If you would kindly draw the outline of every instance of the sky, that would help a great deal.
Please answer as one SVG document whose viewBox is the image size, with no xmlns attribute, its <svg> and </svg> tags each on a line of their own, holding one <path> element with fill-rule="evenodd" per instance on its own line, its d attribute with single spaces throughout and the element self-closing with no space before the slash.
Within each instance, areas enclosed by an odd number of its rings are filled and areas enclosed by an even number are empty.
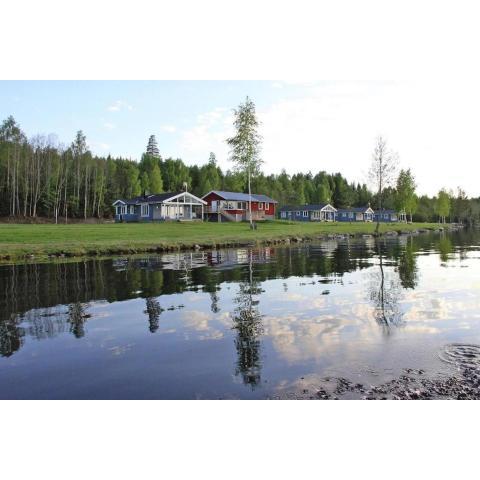
<svg viewBox="0 0 480 480">
<path fill-rule="evenodd" d="M 263 144 L 262 155 L 264 173 L 278 173 L 283 169 L 290 173 L 325 170 L 330 173 L 341 172 L 349 181 L 368 183 L 368 171 L 376 137 L 383 135 L 390 149 L 398 154 L 398 168 L 411 168 L 416 178 L 420 194 L 435 195 L 440 188 L 455 189 L 460 186 L 471 196 L 480 196 L 479 174 L 480 144 L 477 140 L 480 97 L 477 84 L 464 81 L 277 81 L 0 81 L 0 120 L 12 114 L 28 137 L 38 134 L 56 134 L 60 143 L 69 144 L 78 130 L 83 130 L 93 154 L 119 156 L 139 160 L 150 135 L 155 134 L 162 157 L 182 158 L 187 165 L 207 163 L 210 152 L 214 152 L 222 169 L 232 168 L 225 141 L 232 133 L 233 110 L 248 95 L 256 104 Z"/>
</svg>

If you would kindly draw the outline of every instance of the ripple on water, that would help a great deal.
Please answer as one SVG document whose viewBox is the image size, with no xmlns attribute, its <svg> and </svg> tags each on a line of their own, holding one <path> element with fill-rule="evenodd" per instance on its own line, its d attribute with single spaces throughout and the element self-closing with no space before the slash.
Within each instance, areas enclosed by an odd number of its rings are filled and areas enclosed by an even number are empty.
<svg viewBox="0 0 480 480">
<path fill-rule="evenodd" d="M 452 343 L 453 344 L 446 345 L 443 350 L 439 355 L 441 360 L 459 367 L 464 368 L 476 369 L 480 370 L 480 345 Z"/>
</svg>

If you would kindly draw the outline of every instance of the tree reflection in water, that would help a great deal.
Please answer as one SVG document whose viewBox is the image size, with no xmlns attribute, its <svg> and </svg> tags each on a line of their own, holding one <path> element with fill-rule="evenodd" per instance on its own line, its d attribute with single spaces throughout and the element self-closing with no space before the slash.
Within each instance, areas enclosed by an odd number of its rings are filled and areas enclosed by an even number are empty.
<svg viewBox="0 0 480 480">
<path fill-rule="evenodd" d="M 448 262 L 453 251 L 453 245 L 451 239 L 443 232 L 438 242 L 438 248 L 440 256 L 441 261 L 444 263 Z"/>
<path fill-rule="evenodd" d="M 70 331 L 76 338 L 80 338 L 84 337 L 85 333 L 85 322 L 91 315 L 86 312 L 87 305 L 79 302 L 68 305 L 68 321 L 70 325 Z"/>
<path fill-rule="evenodd" d="M 237 333 L 235 341 L 235 345 L 237 353 L 236 375 L 241 375 L 244 384 L 250 385 L 253 390 L 260 384 L 261 378 L 261 344 L 260 337 L 263 332 L 262 317 L 258 308 L 259 301 L 254 297 L 262 292 L 259 282 L 253 280 L 253 267 L 252 252 L 250 249 L 249 254 L 249 274 L 248 281 L 239 283 L 239 292 L 234 301 L 238 304 L 233 313 L 233 328 Z"/>
<path fill-rule="evenodd" d="M 386 269 L 384 262 L 384 256 L 382 249 L 381 240 L 377 240 L 376 245 L 377 254 L 379 262 L 378 268 L 371 275 L 371 279 L 369 291 L 369 295 L 374 307 L 374 316 L 376 321 L 383 329 L 385 334 L 390 334 L 392 327 L 397 327 L 403 324 L 403 314 L 399 306 L 399 301 L 401 294 L 401 286 L 399 276 L 397 272 L 391 268 Z"/>
<path fill-rule="evenodd" d="M 415 289 L 418 283 L 418 273 L 417 258 L 415 254 L 416 251 L 414 246 L 413 237 L 409 237 L 405 246 L 398 259 L 398 271 L 401 284 L 404 289 Z"/>
<path fill-rule="evenodd" d="M 154 297 L 146 297 L 146 310 L 143 312 L 148 315 L 149 321 L 149 332 L 154 333 L 159 329 L 159 318 L 161 314 L 164 310 L 160 305 L 159 301 Z"/>
<path fill-rule="evenodd" d="M 16 322 L 15 315 L 14 317 L 0 322 L 0 356 L 8 357 L 20 349 L 23 344 L 25 334 L 24 329 L 18 327 Z"/>
</svg>

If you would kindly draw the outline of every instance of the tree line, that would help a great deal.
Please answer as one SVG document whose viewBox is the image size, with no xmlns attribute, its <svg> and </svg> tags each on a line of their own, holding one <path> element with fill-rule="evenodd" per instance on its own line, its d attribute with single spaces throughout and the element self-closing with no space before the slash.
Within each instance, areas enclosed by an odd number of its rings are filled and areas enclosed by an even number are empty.
<svg viewBox="0 0 480 480">
<path fill-rule="evenodd" d="M 248 176 L 240 170 L 234 169 L 223 171 L 217 163 L 215 154 L 211 153 L 204 165 L 187 165 L 179 158 L 162 158 L 154 136 L 150 137 L 146 150 L 139 162 L 127 158 L 93 155 L 88 146 L 86 136 L 80 130 L 69 145 L 60 144 L 54 135 L 38 135 L 28 138 L 11 115 L 0 125 L 0 217 L 29 218 L 47 217 L 64 223 L 71 219 L 110 218 L 113 214 L 112 203 L 119 198 L 131 198 L 142 194 L 181 191 L 185 184 L 192 193 L 200 197 L 211 190 L 248 191 Z M 251 177 L 251 192 L 265 194 L 277 200 L 280 206 L 330 202 L 338 208 L 354 206 L 378 205 L 378 193 L 372 193 L 365 183 L 350 182 L 340 173 L 312 172 L 289 175 L 284 170 L 279 174 L 266 174 L 259 169 Z M 382 190 L 382 208 L 400 209 L 410 212 L 410 219 L 421 221 L 436 221 L 440 219 L 472 223 L 480 221 L 480 199 L 469 199 L 460 188 L 456 194 L 442 190 L 437 197 L 416 196 L 413 175 L 408 171 L 400 174 L 397 183 Z"/>
</svg>

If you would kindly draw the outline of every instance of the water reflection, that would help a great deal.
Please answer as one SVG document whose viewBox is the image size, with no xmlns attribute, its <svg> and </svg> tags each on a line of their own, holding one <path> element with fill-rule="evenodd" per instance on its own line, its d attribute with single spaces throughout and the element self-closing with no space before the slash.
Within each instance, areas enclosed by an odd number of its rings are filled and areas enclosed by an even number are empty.
<svg viewBox="0 0 480 480">
<path fill-rule="evenodd" d="M 387 238 L 341 239 L 271 248 L 231 249 L 82 261 L 70 263 L 9 265 L 0 267 L 0 354 L 4 360 L 23 357 L 21 352 L 32 352 L 32 339 L 39 340 L 38 345 L 50 345 L 50 349 L 40 351 L 36 364 L 38 368 L 69 340 L 86 364 L 92 353 L 121 352 L 117 360 L 135 353 L 139 359 L 150 356 L 149 363 L 156 373 L 221 369 L 252 395 L 258 395 L 273 370 L 303 364 L 336 364 L 356 356 L 376 339 L 388 337 L 389 341 L 407 333 L 443 335 L 453 327 L 445 322 L 459 319 L 455 331 L 472 329 L 471 322 L 478 318 L 479 288 L 472 262 L 480 257 L 479 235 L 473 231 Z M 71 354 L 64 350 L 60 362 Z M 139 371 L 125 364 L 125 371 Z M 465 284 L 466 273 L 471 280 Z"/>
<path fill-rule="evenodd" d="M 261 379 L 261 344 L 260 337 L 263 331 L 262 318 L 258 308 L 259 302 L 258 297 L 262 291 L 260 287 L 260 283 L 253 278 L 253 256 L 251 251 L 248 260 L 248 276 L 247 281 L 239 283 L 239 289 L 235 299 L 236 307 L 233 313 L 233 328 L 236 332 L 235 344 L 237 355 L 236 375 L 241 375 L 244 384 L 250 385 L 252 389 L 260 383 Z"/>
</svg>

